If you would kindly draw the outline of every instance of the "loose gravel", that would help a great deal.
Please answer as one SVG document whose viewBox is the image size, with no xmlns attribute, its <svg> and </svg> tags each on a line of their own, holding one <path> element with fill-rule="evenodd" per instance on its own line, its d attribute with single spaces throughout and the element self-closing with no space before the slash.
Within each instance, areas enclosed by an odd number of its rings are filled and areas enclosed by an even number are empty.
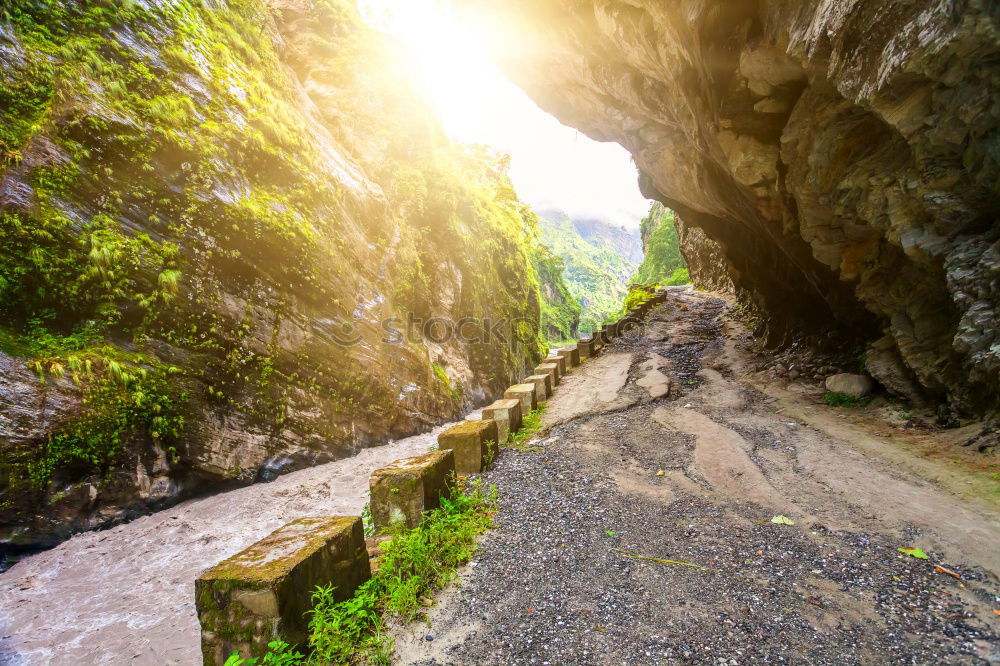
<svg viewBox="0 0 1000 666">
<path fill-rule="evenodd" d="M 1000 650 L 992 608 L 1000 608 L 996 578 L 979 567 L 961 568 L 962 581 L 935 571 L 932 564 L 898 552 L 898 538 L 862 530 L 831 530 L 813 517 L 789 525 L 773 524 L 774 510 L 736 497 L 718 497 L 691 468 L 691 441 L 654 423 L 650 416 L 656 404 L 639 404 L 618 413 L 588 415 L 562 425 L 524 451 L 504 451 L 483 478 L 499 487 L 502 500 L 495 529 L 482 543 L 480 553 L 462 575 L 461 585 L 428 614 L 431 623 L 394 629 L 402 664 L 742 664 L 751 663 L 870 664 L 1000 663 Z M 661 341 L 658 352 L 674 361 L 677 372 L 692 382 L 701 363 L 690 351 L 718 349 L 718 339 L 670 347 L 670 341 Z M 721 336 L 717 322 L 724 309 L 711 299 L 707 309 L 690 317 L 709 338 Z M 620 349 L 646 350 L 649 338 L 624 341 Z M 747 431 L 748 439 L 765 443 L 775 438 L 764 431 Z M 621 481 L 645 473 L 639 490 Z M 685 474 L 686 486 L 667 483 L 672 473 Z M 631 381 L 622 391 L 640 391 Z"/>
</svg>

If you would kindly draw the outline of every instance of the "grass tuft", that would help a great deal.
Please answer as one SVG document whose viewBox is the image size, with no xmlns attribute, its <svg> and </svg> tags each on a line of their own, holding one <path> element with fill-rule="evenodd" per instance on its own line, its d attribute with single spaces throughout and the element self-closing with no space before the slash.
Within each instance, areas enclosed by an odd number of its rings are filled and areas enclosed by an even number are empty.
<svg viewBox="0 0 1000 666">
<path fill-rule="evenodd" d="M 382 544 L 382 555 L 377 572 L 346 601 L 335 602 L 333 585 L 317 588 L 312 596 L 313 604 L 309 642 L 310 653 L 307 658 L 282 641 L 271 642 L 269 652 L 259 659 L 244 659 L 234 652 L 225 666 L 262 666 L 302 664 L 347 664 L 354 663 L 389 664 L 393 650 L 392 641 L 385 633 L 385 619 L 388 615 L 408 622 L 420 616 L 430 594 L 445 587 L 454 577 L 458 567 L 467 562 L 475 551 L 477 537 L 492 526 L 497 497 L 496 486 L 485 487 L 478 478 L 464 488 L 456 487 L 449 498 L 442 498 L 441 507 L 427 513 L 419 526 L 410 530 L 400 527 L 390 528 L 391 540 Z"/>
<path fill-rule="evenodd" d="M 871 400 L 871 396 L 861 397 L 856 397 L 838 392 L 828 391 L 824 396 L 824 402 L 829 406 L 834 407 L 857 408 L 866 406 Z"/>
<path fill-rule="evenodd" d="M 541 429 L 541 417 L 547 405 L 543 403 L 537 409 L 528 411 L 523 417 L 521 428 L 510 436 L 508 445 L 512 448 L 522 451 L 526 449 L 526 442 Z"/>
</svg>

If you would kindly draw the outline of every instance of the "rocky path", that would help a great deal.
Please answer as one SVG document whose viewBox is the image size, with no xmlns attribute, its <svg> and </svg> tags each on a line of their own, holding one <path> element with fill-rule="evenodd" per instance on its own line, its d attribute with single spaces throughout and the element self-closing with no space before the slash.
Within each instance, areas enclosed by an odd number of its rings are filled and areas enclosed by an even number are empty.
<svg viewBox="0 0 1000 666">
<path fill-rule="evenodd" d="M 429 614 L 429 623 L 394 628 L 399 663 L 454 664 L 883 663 L 999 663 L 1000 516 L 995 505 L 951 491 L 962 475 L 931 460 L 908 461 L 899 441 L 885 439 L 836 410 L 817 403 L 815 391 L 763 383 L 734 339 L 739 333 L 721 300 L 691 290 L 675 290 L 636 337 L 618 341 L 566 378 L 545 413 L 547 431 L 526 451 L 504 451 L 486 477 L 502 490 L 498 526 L 483 542 L 481 552 L 463 573 L 461 586 L 444 594 Z M 932 559 L 914 559 L 896 548 L 920 546 Z M 955 571 L 962 579 L 935 570 L 934 563 Z M 779 514 L 793 520 L 792 525 L 771 522 Z"/>
<path fill-rule="evenodd" d="M 285 523 L 307 515 L 359 515 L 368 497 L 368 481 L 371 471 L 394 460 L 422 453 L 435 446 L 439 430 L 363 451 L 352 458 L 288 474 L 273 481 L 197 499 L 105 531 L 80 534 L 49 551 L 25 559 L 0 576 L 0 664 L 116 665 L 201 664 L 200 631 L 194 603 L 194 579 L 205 569 L 251 545 Z"/>
</svg>

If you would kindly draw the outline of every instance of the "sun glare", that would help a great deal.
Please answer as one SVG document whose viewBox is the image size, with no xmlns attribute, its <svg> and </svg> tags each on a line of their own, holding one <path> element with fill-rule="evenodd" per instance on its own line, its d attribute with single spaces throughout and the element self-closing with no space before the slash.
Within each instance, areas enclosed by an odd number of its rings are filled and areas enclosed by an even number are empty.
<svg viewBox="0 0 1000 666">
<path fill-rule="evenodd" d="M 648 203 L 638 192 L 636 172 L 627 152 L 616 144 L 600 144 L 563 125 L 536 105 L 525 93 L 506 78 L 491 60 L 478 32 L 474 32 L 460 20 L 446 0 L 358 0 L 363 16 L 370 25 L 386 33 L 411 53 L 412 76 L 422 82 L 439 113 L 447 133 L 458 142 L 486 144 L 511 155 L 511 176 L 521 198 L 537 208 L 558 208 L 570 214 L 597 217 L 634 227 L 648 209 Z M 493 37 L 502 43 L 505 37 L 498 34 Z"/>
</svg>

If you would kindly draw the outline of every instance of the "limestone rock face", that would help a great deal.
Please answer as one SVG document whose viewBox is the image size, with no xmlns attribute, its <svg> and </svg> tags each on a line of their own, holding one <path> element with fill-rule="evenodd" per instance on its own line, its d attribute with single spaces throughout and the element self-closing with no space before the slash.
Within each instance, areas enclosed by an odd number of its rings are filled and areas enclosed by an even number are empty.
<svg viewBox="0 0 1000 666">
<path fill-rule="evenodd" d="M 720 292 L 731 293 L 735 291 L 728 263 L 719 245 L 708 237 L 700 228 L 688 225 L 678 216 L 675 222 L 679 238 L 681 251 L 688 265 L 690 279 L 696 285 Z"/>
<path fill-rule="evenodd" d="M 1000 297 L 1000 165 L 1000 107 L 996 97 L 1000 82 L 1000 10 L 995 2 L 976 0 L 961 3 L 902 0 L 794 3 L 783 0 L 628 0 L 462 0 L 471 17 L 518 44 L 497 43 L 496 56 L 512 77 L 546 110 L 595 139 L 620 143 L 634 155 L 644 192 L 676 210 L 688 228 L 698 230 L 716 244 L 730 280 L 763 313 L 761 332 L 773 344 L 804 333 L 858 345 L 881 340 L 875 372 L 897 359 L 908 378 L 882 381 L 892 389 L 947 400 L 958 413 L 983 414 L 997 410 L 1000 367 L 997 308 Z M 693 275 L 706 274 L 713 253 L 693 253 L 685 247 Z"/>
</svg>

